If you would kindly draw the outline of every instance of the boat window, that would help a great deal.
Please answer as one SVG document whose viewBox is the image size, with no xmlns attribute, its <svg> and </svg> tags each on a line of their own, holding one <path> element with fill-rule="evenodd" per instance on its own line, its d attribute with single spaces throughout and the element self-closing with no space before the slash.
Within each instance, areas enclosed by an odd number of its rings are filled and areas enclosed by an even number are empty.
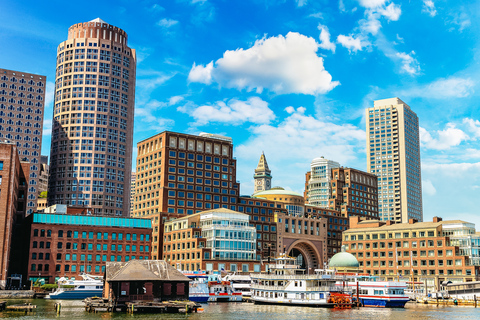
<svg viewBox="0 0 480 320">
<path fill-rule="evenodd" d="M 80 286 L 77 288 L 82 289 L 86 288 L 84 287 L 86 286 Z"/>
</svg>

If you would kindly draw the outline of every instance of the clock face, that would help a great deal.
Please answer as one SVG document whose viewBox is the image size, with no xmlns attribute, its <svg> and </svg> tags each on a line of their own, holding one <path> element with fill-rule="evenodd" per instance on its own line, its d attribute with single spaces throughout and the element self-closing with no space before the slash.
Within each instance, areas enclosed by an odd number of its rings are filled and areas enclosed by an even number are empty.
<svg viewBox="0 0 480 320">
<path fill-rule="evenodd" d="M 262 180 L 258 180 L 257 183 L 259 185 L 263 184 L 262 183 Z"/>
<path fill-rule="evenodd" d="M 266 182 L 266 186 L 269 187 L 270 185 L 270 181 L 267 180 Z"/>
</svg>

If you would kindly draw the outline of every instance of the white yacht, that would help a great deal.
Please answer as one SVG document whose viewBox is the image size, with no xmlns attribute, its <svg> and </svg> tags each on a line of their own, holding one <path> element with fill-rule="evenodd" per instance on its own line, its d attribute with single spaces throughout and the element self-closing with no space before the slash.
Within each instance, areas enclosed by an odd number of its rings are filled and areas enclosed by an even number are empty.
<svg viewBox="0 0 480 320">
<path fill-rule="evenodd" d="M 90 297 L 102 297 L 103 293 L 103 277 L 99 276 L 94 276 L 86 274 L 80 274 L 82 280 L 69 279 L 62 277 L 57 282 L 58 288 L 52 293 L 45 297 L 47 299 L 68 300 L 73 299 L 84 299 Z"/>
<path fill-rule="evenodd" d="M 315 269 L 314 274 L 305 274 L 305 270 L 300 268 L 295 262 L 295 259 L 284 254 L 275 259 L 273 264 L 268 265 L 269 273 L 259 273 L 251 275 L 252 281 L 252 299 L 255 303 L 286 304 L 325 307 L 350 307 L 352 301 L 351 290 L 348 286 L 342 287 L 336 286 L 336 282 L 345 279 L 341 276 L 336 276 L 334 270 Z"/>
</svg>

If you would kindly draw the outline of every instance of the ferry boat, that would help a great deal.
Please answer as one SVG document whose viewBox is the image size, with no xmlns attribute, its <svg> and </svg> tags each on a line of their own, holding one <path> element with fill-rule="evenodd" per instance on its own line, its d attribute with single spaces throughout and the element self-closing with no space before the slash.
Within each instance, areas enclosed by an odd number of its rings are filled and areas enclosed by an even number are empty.
<svg viewBox="0 0 480 320">
<path fill-rule="evenodd" d="M 348 286 L 342 287 L 336 286 L 336 282 L 342 280 L 344 277 L 337 276 L 334 270 L 315 269 L 314 274 L 305 274 L 305 270 L 300 268 L 295 262 L 295 259 L 284 254 L 279 257 L 274 259 L 274 263 L 268 265 L 269 273 L 259 273 L 251 275 L 252 281 L 252 293 L 251 300 L 256 303 L 277 304 L 285 304 L 324 307 L 351 307 L 352 298 L 351 291 Z"/>
<path fill-rule="evenodd" d="M 408 295 L 404 293 L 408 286 L 405 282 L 377 281 L 377 277 L 365 276 L 356 277 L 355 281 L 348 281 L 347 283 L 348 287 L 352 289 L 353 295 L 353 300 L 357 301 L 357 289 L 358 291 L 358 299 L 362 306 L 367 307 L 399 308 L 403 308 L 410 299 Z M 342 286 L 342 283 L 337 283 L 337 286 Z"/>
<path fill-rule="evenodd" d="M 222 280 L 219 274 L 207 274 L 204 272 L 200 272 L 183 272 L 184 275 L 192 279 L 189 288 L 189 300 L 191 301 L 203 303 L 212 302 L 242 302 L 242 292 L 235 290 L 230 281 L 226 281 Z"/>
<path fill-rule="evenodd" d="M 103 277 L 99 276 L 93 276 L 86 274 L 80 274 L 83 280 L 69 280 L 63 277 L 57 281 L 58 288 L 47 296 L 44 298 L 49 299 L 66 300 L 79 299 L 83 299 L 91 297 L 102 297 L 103 293 Z"/>
<path fill-rule="evenodd" d="M 236 291 L 240 291 L 244 297 L 250 297 L 251 295 L 251 280 L 252 282 L 250 275 L 241 275 L 234 273 L 233 274 L 229 274 L 223 278 L 225 281 L 229 281 L 231 282 L 233 287 Z"/>
</svg>

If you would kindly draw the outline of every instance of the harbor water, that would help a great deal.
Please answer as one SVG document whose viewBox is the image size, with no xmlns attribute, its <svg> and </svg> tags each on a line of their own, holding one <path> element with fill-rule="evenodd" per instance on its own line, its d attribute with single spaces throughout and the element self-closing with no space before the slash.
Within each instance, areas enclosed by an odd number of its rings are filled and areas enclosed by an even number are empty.
<svg viewBox="0 0 480 320">
<path fill-rule="evenodd" d="M 408 303 L 405 309 L 364 308 L 345 310 L 277 305 L 257 305 L 250 303 L 212 303 L 201 305 L 205 308 L 203 313 L 194 314 L 137 314 L 133 315 L 121 313 L 106 313 L 102 312 L 94 314 L 86 312 L 81 301 L 61 301 L 62 305 L 61 314 L 57 315 L 54 309 L 54 304 L 59 301 L 37 299 L 35 300 L 7 300 L 8 305 L 28 302 L 37 305 L 37 310 L 33 313 L 26 315 L 20 312 L 0 312 L 0 318 L 15 319 L 104 319 L 158 319 L 221 320 L 236 319 L 234 320 L 251 319 L 259 320 L 288 319 L 374 319 L 385 320 L 389 319 L 412 320 L 449 320 L 456 319 L 469 320 L 480 319 L 480 308 L 466 307 L 451 307 L 427 305 Z"/>
</svg>

